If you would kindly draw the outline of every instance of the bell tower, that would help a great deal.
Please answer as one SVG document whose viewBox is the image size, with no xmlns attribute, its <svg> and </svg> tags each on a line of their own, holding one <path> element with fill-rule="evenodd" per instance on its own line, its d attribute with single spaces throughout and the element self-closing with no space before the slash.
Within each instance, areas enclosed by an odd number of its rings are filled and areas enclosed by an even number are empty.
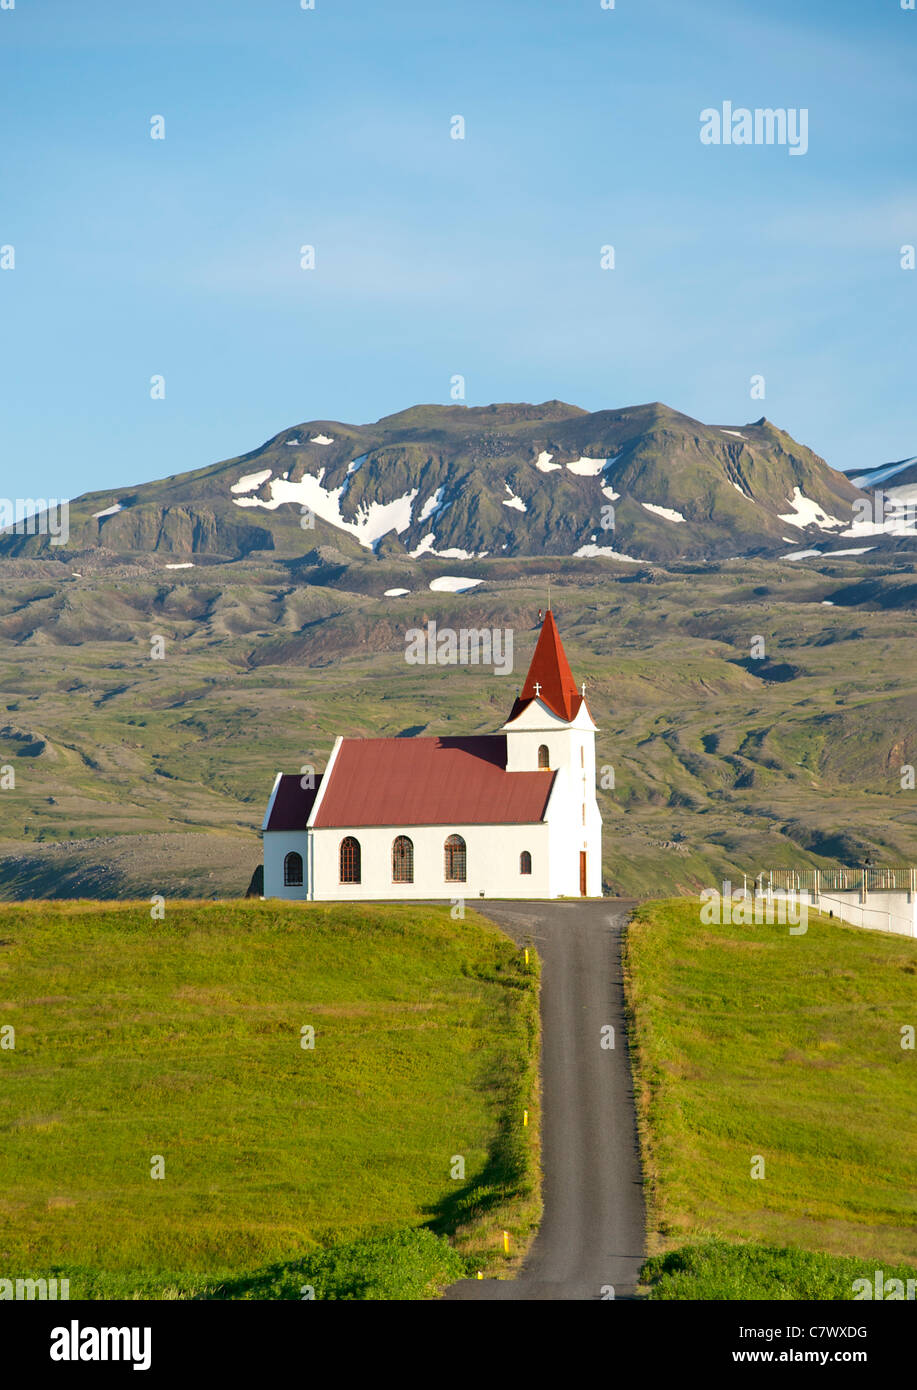
<svg viewBox="0 0 917 1390">
<path fill-rule="evenodd" d="M 550 873 L 551 895 L 599 897 L 602 893 L 602 821 L 596 797 L 595 737 L 597 729 L 587 705 L 584 685 L 577 689 L 551 609 L 546 612 L 527 677 L 501 732 L 506 736 L 508 773 L 534 773 L 548 769 L 554 773 L 547 811 L 551 832 Z"/>
<path fill-rule="evenodd" d="M 557 628 L 553 613 L 550 608 L 546 613 L 526 679 L 502 730 L 507 736 L 507 772 L 533 771 L 546 767 L 553 769 L 565 768 L 579 784 L 585 775 L 587 789 L 594 798 L 595 776 L 595 734 L 597 730 L 586 704 L 585 685 L 577 689 Z"/>
</svg>

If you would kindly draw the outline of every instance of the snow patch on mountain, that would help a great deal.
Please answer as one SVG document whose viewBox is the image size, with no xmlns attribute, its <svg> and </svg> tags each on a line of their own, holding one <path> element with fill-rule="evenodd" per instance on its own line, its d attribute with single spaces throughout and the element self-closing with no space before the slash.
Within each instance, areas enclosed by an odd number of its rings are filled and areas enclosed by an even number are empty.
<svg viewBox="0 0 917 1390">
<path fill-rule="evenodd" d="M 319 434 L 310 438 L 310 442 L 322 445 L 329 445 L 333 443 L 333 438 L 323 434 Z"/>
<path fill-rule="evenodd" d="M 639 503 L 647 510 L 673 522 L 685 522 L 686 519 L 683 514 L 676 510 L 659 505 L 645 502 Z"/>
<path fill-rule="evenodd" d="M 826 551 L 819 549 L 798 550 L 788 553 L 781 557 L 786 560 L 796 560 L 809 557 L 817 557 L 831 559 L 837 556 L 855 555 L 864 554 L 876 548 L 871 546 L 870 547 L 850 548 Z"/>
<path fill-rule="evenodd" d="M 794 510 L 785 514 L 778 514 L 778 518 L 801 529 L 810 525 L 815 525 L 824 530 L 845 524 L 843 520 L 826 514 L 819 504 L 805 497 L 800 488 L 796 485 L 793 490 L 793 497 L 787 500 Z"/>
<path fill-rule="evenodd" d="M 535 463 L 535 467 L 540 471 L 545 472 L 555 471 L 561 469 L 562 465 L 551 462 L 554 455 L 545 451 L 541 451 L 538 456 Z"/>
<path fill-rule="evenodd" d="M 504 506 L 510 507 L 523 512 L 527 512 L 527 504 L 513 493 L 507 482 L 505 489 L 509 494 L 509 498 L 501 499 Z"/>
<path fill-rule="evenodd" d="M 362 466 L 368 455 L 364 454 L 351 461 L 347 468 L 341 494 L 342 498 L 348 494 L 353 478 Z M 286 473 L 283 477 L 288 478 L 290 473 Z"/>
<path fill-rule="evenodd" d="M 103 518 L 115 514 L 124 510 L 123 506 L 119 501 L 112 505 L 112 506 L 93 514 L 93 519 Z"/>
<path fill-rule="evenodd" d="M 479 579 L 450 576 L 442 576 L 431 581 L 428 586 L 431 591 L 459 593 L 464 592 L 485 581 Z"/>
<path fill-rule="evenodd" d="M 744 439 L 747 437 L 737 431 L 725 429 L 721 429 L 721 433 L 739 438 L 740 439 Z"/>
<path fill-rule="evenodd" d="M 583 456 L 576 460 L 565 464 L 567 470 L 578 476 L 598 476 L 604 469 L 609 462 L 614 461 L 607 458 L 596 459 Z"/>
<path fill-rule="evenodd" d="M 270 498 L 266 500 L 238 497 L 233 499 L 235 505 L 257 507 L 272 511 L 286 503 L 293 503 L 308 509 L 321 519 L 351 534 L 366 548 L 371 549 L 376 542 L 393 529 L 400 534 L 411 526 L 413 503 L 419 490 L 415 488 L 388 503 L 372 501 L 360 505 L 352 522 L 345 520 L 341 514 L 340 503 L 346 485 L 333 489 L 324 488 L 322 481 L 326 470 L 321 468 L 317 476 L 305 474 L 298 483 L 276 478 L 270 483 Z"/>
<path fill-rule="evenodd" d="M 441 485 L 432 496 L 427 499 L 422 508 L 417 519 L 419 524 L 427 520 L 441 507 L 443 498 L 445 491 L 445 486 Z"/>
<path fill-rule="evenodd" d="M 483 558 L 488 552 L 483 552 L 479 555 L 460 548 L 449 548 L 441 550 L 434 549 L 435 533 L 431 532 L 426 535 L 415 549 L 409 552 L 412 558 L 419 558 L 425 555 L 444 558 L 451 558 L 468 559 Z"/>
<path fill-rule="evenodd" d="M 641 564 L 645 562 L 617 551 L 612 548 L 600 546 L 596 544 L 587 544 L 578 548 L 574 553 L 574 557 L 594 558 L 603 556 L 630 563 Z"/>
<path fill-rule="evenodd" d="M 601 487 L 601 493 L 612 501 L 618 500 L 621 495 L 615 491 L 612 487 Z"/>
<path fill-rule="evenodd" d="M 258 472 L 241 477 L 236 483 L 232 485 L 230 491 L 235 494 L 251 492 L 256 489 L 272 475 L 273 469 L 269 468 Z"/>
</svg>

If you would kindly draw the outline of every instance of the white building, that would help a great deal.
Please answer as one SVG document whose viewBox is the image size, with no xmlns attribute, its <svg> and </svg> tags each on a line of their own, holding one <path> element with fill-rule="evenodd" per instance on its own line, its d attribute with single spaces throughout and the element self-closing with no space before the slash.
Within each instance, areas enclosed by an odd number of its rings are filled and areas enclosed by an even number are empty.
<svg viewBox="0 0 917 1390">
<path fill-rule="evenodd" d="M 496 735 L 437 738 L 336 739 L 325 773 L 313 778 L 277 773 L 264 821 L 264 896 L 297 900 L 601 897 L 601 820 L 595 795 L 595 726 L 585 701 L 585 687 L 577 691 L 551 610 L 546 614 L 526 680 L 506 723 Z"/>
</svg>

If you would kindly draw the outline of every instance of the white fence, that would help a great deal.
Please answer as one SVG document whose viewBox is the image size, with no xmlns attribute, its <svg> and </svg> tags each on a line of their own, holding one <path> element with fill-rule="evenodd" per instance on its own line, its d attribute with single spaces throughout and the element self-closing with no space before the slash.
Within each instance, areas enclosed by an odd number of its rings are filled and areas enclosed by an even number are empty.
<svg viewBox="0 0 917 1390">
<path fill-rule="evenodd" d="M 840 868 L 826 869 L 774 869 L 762 871 L 755 879 L 755 892 L 769 896 L 804 895 L 817 911 L 859 927 L 917 937 L 917 867 L 860 868 Z"/>
<path fill-rule="evenodd" d="M 838 867 L 829 869 L 807 868 L 800 869 L 784 868 L 764 870 L 756 877 L 761 891 L 776 890 L 819 893 L 858 891 L 865 896 L 872 892 L 904 892 L 912 894 L 917 890 L 917 867 L 879 867 L 857 868 Z"/>
</svg>

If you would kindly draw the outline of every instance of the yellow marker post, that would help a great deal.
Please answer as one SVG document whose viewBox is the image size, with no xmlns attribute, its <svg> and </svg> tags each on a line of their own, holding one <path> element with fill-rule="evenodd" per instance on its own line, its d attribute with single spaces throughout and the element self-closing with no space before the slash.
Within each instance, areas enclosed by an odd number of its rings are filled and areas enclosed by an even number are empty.
<svg viewBox="0 0 917 1390">
<path fill-rule="evenodd" d="M 528 1110 L 524 1108 L 523 1115 L 523 1122 L 524 1126 L 528 1126 Z"/>
<path fill-rule="evenodd" d="M 524 962 L 527 967 L 529 963 L 529 955 L 528 948 L 525 948 L 524 953 Z"/>
<path fill-rule="evenodd" d="M 509 1253 L 509 1236 L 508 1232 L 504 1231 L 503 1233 L 503 1237 L 504 1253 Z"/>
<path fill-rule="evenodd" d="M 480 1270 L 477 1273 L 477 1279 L 479 1280 L 483 1280 L 483 1274 Z"/>
</svg>

